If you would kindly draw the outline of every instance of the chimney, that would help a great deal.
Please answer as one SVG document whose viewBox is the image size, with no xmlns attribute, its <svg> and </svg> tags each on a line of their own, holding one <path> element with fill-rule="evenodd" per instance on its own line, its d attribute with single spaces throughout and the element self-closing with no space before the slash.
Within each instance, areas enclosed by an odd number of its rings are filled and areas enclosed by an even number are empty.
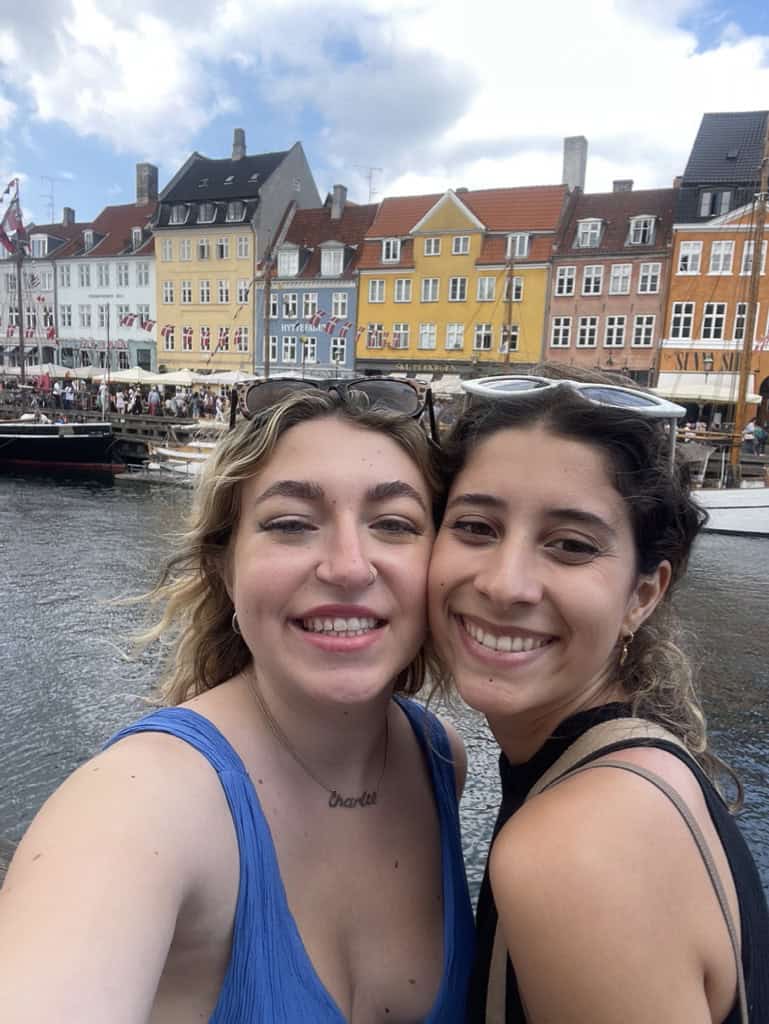
<svg viewBox="0 0 769 1024">
<path fill-rule="evenodd" d="M 235 128 L 234 131 L 233 137 L 232 160 L 242 160 L 246 155 L 246 150 L 245 131 L 241 128 Z"/>
<path fill-rule="evenodd" d="M 617 179 L 613 181 L 613 192 L 631 192 L 633 188 L 634 183 L 632 179 Z"/>
<path fill-rule="evenodd" d="M 158 200 L 158 169 L 155 165 L 148 163 L 138 163 L 136 166 L 136 205 L 145 205 Z"/>
<path fill-rule="evenodd" d="M 683 175 L 679 175 L 674 177 L 672 187 L 675 189 L 679 189 L 682 187 L 683 179 Z"/>
<path fill-rule="evenodd" d="M 330 217 L 333 220 L 339 220 L 343 214 L 346 203 L 347 195 L 347 187 L 336 183 L 333 187 L 331 210 Z"/>
<path fill-rule="evenodd" d="M 564 137 L 563 146 L 563 164 L 562 183 L 568 186 L 569 190 L 573 191 L 576 187 L 584 192 L 588 144 L 587 139 L 583 136 Z"/>
<path fill-rule="evenodd" d="M 72 208 L 64 206 L 62 213 L 62 225 L 73 225 L 75 222 L 75 210 Z"/>
</svg>

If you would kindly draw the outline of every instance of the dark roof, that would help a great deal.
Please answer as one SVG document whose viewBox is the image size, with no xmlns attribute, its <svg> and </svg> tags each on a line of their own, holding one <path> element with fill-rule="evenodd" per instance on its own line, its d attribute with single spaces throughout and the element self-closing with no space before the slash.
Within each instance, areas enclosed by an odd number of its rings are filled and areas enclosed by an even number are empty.
<svg viewBox="0 0 769 1024">
<path fill-rule="evenodd" d="M 285 236 L 284 243 L 298 245 L 303 252 L 298 278 L 314 277 L 320 275 L 321 257 L 321 245 L 325 242 L 340 242 L 347 248 L 342 276 L 350 276 L 356 264 L 364 238 L 378 210 L 378 204 L 361 205 L 346 203 L 340 218 L 333 220 L 331 216 L 331 205 L 328 200 L 323 207 L 297 210 Z"/>
<path fill-rule="evenodd" d="M 663 248 L 669 243 L 672 229 L 674 203 L 676 190 L 672 188 L 585 194 L 578 194 L 560 234 L 557 256 L 572 258 L 576 255 L 596 255 L 604 253 L 620 253 L 629 257 L 635 254 L 643 254 Z M 649 245 L 626 245 L 631 218 L 645 215 L 653 216 L 656 221 L 655 240 Z M 604 225 L 598 246 L 594 248 L 573 248 L 580 220 L 601 220 Z"/>
<path fill-rule="evenodd" d="M 152 235 L 150 222 L 156 208 L 156 203 L 151 202 L 144 204 L 124 204 L 105 207 L 93 222 L 85 225 L 74 225 L 79 229 L 71 236 L 67 245 L 57 252 L 55 256 L 69 258 L 78 257 L 99 259 L 121 255 L 136 255 L 146 257 L 154 253 L 154 240 Z M 135 226 L 143 229 L 143 243 L 135 250 L 132 245 L 132 230 Z M 83 231 L 89 229 L 94 231 L 94 245 L 86 251 L 84 247 Z"/>
<path fill-rule="evenodd" d="M 746 112 L 704 113 L 683 177 L 683 184 L 757 183 L 767 128 L 768 111 L 750 111 Z"/>
<path fill-rule="evenodd" d="M 189 158 L 188 165 L 163 193 L 160 200 L 164 203 L 195 202 L 214 200 L 243 199 L 257 196 L 260 188 L 285 159 L 287 151 L 243 157 L 238 160 L 228 159 L 209 159 L 196 152 Z M 231 182 L 224 184 L 231 178 Z"/>
</svg>

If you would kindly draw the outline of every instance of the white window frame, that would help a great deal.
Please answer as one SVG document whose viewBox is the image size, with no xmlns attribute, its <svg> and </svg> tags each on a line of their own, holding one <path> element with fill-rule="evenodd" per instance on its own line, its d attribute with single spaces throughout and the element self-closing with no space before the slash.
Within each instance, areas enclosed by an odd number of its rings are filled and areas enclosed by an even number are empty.
<svg viewBox="0 0 769 1024">
<path fill-rule="evenodd" d="M 90 304 L 79 304 L 78 309 L 78 317 L 79 327 L 84 328 L 91 328 L 92 324 L 92 310 Z"/>
<path fill-rule="evenodd" d="M 657 262 L 645 262 L 640 265 L 638 283 L 638 294 L 659 294 L 661 275 L 661 263 Z M 653 283 L 655 287 L 650 287 Z"/>
<path fill-rule="evenodd" d="M 117 287 L 128 287 L 129 283 L 129 264 L 125 263 L 118 263 L 116 272 L 117 274 Z"/>
<path fill-rule="evenodd" d="M 452 237 L 452 255 L 469 255 L 470 241 L 469 235 L 457 235 Z"/>
<path fill-rule="evenodd" d="M 634 318 L 633 327 L 633 332 L 631 342 L 631 347 L 638 348 L 649 348 L 653 347 L 656 318 L 656 314 L 636 314 Z"/>
<path fill-rule="evenodd" d="M 410 303 L 412 299 L 412 282 L 411 278 L 396 278 L 394 289 L 394 303 Z"/>
<path fill-rule="evenodd" d="M 627 246 L 650 245 L 654 244 L 655 236 L 656 218 L 651 215 L 639 215 L 630 218 L 630 227 L 627 240 Z"/>
<path fill-rule="evenodd" d="M 193 300 L 193 294 L 192 281 L 189 279 L 180 280 L 180 304 L 192 304 Z"/>
<path fill-rule="evenodd" d="M 110 265 L 106 263 L 98 263 L 96 267 L 97 273 L 97 288 L 110 288 Z"/>
<path fill-rule="evenodd" d="M 238 259 L 242 259 L 249 258 L 250 252 L 250 240 L 248 235 L 241 235 L 237 237 L 237 242 L 236 251 Z"/>
<path fill-rule="evenodd" d="M 91 285 L 90 265 L 82 263 L 78 265 L 78 283 L 79 287 L 90 287 Z"/>
<path fill-rule="evenodd" d="M 149 262 L 138 262 L 136 265 L 136 283 L 137 287 L 148 287 L 150 282 Z"/>
<path fill-rule="evenodd" d="M 342 291 L 336 291 L 332 293 L 332 315 L 338 318 L 346 318 L 348 314 L 348 296 L 346 292 Z"/>
<path fill-rule="evenodd" d="M 393 349 L 408 349 L 410 342 L 410 326 L 408 322 L 394 322 L 392 326 L 391 339 L 391 344 Z"/>
<path fill-rule="evenodd" d="M 479 322 L 474 325 L 473 342 L 473 352 L 491 352 L 493 349 L 493 324 L 489 322 Z"/>
<path fill-rule="evenodd" d="M 245 216 L 246 206 L 244 202 L 236 199 L 227 203 L 225 221 L 229 223 L 237 223 L 242 222 Z"/>
<path fill-rule="evenodd" d="M 680 276 L 691 276 L 700 274 L 702 250 L 702 241 L 693 241 L 682 241 L 679 246 L 676 274 Z"/>
<path fill-rule="evenodd" d="M 211 300 L 211 296 L 210 279 L 201 279 L 199 282 L 199 300 L 200 304 L 210 304 Z"/>
<path fill-rule="evenodd" d="M 314 316 L 318 309 L 318 292 L 304 292 L 302 295 L 302 317 L 305 321 Z"/>
<path fill-rule="evenodd" d="M 250 344 L 249 337 L 249 329 L 247 325 L 240 325 L 236 328 L 235 335 L 235 351 L 242 353 L 248 353 Z"/>
<path fill-rule="evenodd" d="M 368 284 L 368 302 L 371 304 L 385 303 L 385 283 L 384 279 L 369 279 Z"/>
<path fill-rule="evenodd" d="M 169 219 L 169 224 L 174 225 L 180 225 L 186 223 L 189 211 L 187 206 L 184 204 L 174 204 L 171 208 Z"/>
<path fill-rule="evenodd" d="M 551 320 L 550 343 L 550 347 L 555 348 L 566 348 L 570 347 L 571 339 L 572 316 L 553 316 Z"/>
<path fill-rule="evenodd" d="M 477 279 L 477 301 L 482 302 L 491 302 L 495 301 L 496 278 L 493 276 L 479 276 Z"/>
<path fill-rule="evenodd" d="M 423 350 L 435 350 L 437 343 L 437 325 L 433 322 L 419 323 L 418 349 Z"/>
<path fill-rule="evenodd" d="M 752 256 L 755 246 L 754 240 L 746 240 L 743 245 L 740 274 L 743 276 L 750 275 L 752 267 Z M 763 240 L 762 244 L 760 274 L 764 276 L 766 268 L 767 246 L 767 240 Z"/>
<path fill-rule="evenodd" d="M 173 260 L 173 240 L 170 238 L 163 238 L 161 244 L 161 261 L 167 262 Z"/>
<path fill-rule="evenodd" d="M 344 258 L 344 249 L 340 246 L 332 246 L 321 249 L 321 276 L 326 277 L 337 277 L 343 272 Z"/>
<path fill-rule="evenodd" d="M 424 257 L 440 256 L 441 248 L 441 237 L 427 237 L 424 240 L 423 251 Z"/>
<path fill-rule="evenodd" d="M 269 299 L 269 319 L 278 319 L 280 315 L 280 295 L 276 292 L 271 292 Z"/>
<path fill-rule="evenodd" d="M 282 318 L 286 320 L 296 321 L 298 316 L 298 298 L 296 293 L 283 292 L 281 296 L 281 304 Z"/>
<path fill-rule="evenodd" d="M 384 325 L 380 322 L 369 322 L 366 327 L 365 338 L 366 336 L 366 347 L 369 349 L 380 349 L 384 347 Z"/>
<path fill-rule="evenodd" d="M 672 303 L 671 316 L 670 336 L 672 340 L 690 340 L 693 336 L 694 318 L 696 310 L 696 303 L 691 301 L 681 301 Z"/>
<path fill-rule="evenodd" d="M 519 302 L 523 301 L 524 278 L 520 276 L 505 277 L 504 302 Z"/>
<path fill-rule="evenodd" d="M 299 269 L 299 252 L 298 248 L 280 250 L 278 254 L 278 261 L 277 272 L 279 277 L 296 277 Z"/>
<path fill-rule="evenodd" d="M 723 340 L 725 335 L 727 312 L 727 302 L 704 302 L 701 331 L 701 339 L 709 341 Z"/>
<path fill-rule="evenodd" d="M 735 245 L 733 240 L 716 239 L 711 242 L 708 275 L 731 275 L 733 268 L 734 251 Z"/>
<path fill-rule="evenodd" d="M 210 239 L 207 237 L 197 239 L 197 257 L 198 261 L 208 261 L 210 258 Z"/>
<path fill-rule="evenodd" d="M 217 303 L 224 305 L 229 304 L 230 300 L 230 283 L 229 279 L 217 279 Z"/>
<path fill-rule="evenodd" d="M 424 303 L 431 302 L 435 302 L 439 301 L 440 285 L 440 279 L 436 277 L 429 277 L 427 278 L 422 278 L 420 284 L 420 302 Z"/>
<path fill-rule="evenodd" d="M 619 263 L 617 264 L 611 264 L 610 270 L 609 291 L 609 295 L 629 295 L 631 288 L 632 264 L 628 263 Z"/>
<path fill-rule="evenodd" d="M 500 341 L 499 350 L 500 354 L 505 354 L 518 351 L 520 334 L 520 324 L 502 324 L 500 331 Z"/>
<path fill-rule="evenodd" d="M 446 323 L 445 346 L 445 351 L 460 351 L 464 349 L 464 330 L 465 326 L 463 322 Z"/>
<path fill-rule="evenodd" d="M 181 331 L 181 351 L 191 352 L 193 347 L 193 339 L 194 331 L 192 325 L 183 325 Z"/>
<path fill-rule="evenodd" d="M 583 269 L 582 292 L 582 296 L 597 296 L 602 293 L 604 269 L 603 265 L 585 265 Z M 597 286 L 591 283 L 597 281 Z M 590 288 L 587 287 L 590 282 L 591 284 Z"/>
<path fill-rule="evenodd" d="M 603 223 L 601 219 L 590 218 L 579 221 L 577 225 L 577 231 L 573 248 L 597 248 L 600 242 Z"/>
<path fill-rule="evenodd" d="M 596 315 L 582 315 L 578 317 L 578 330 L 576 342 L 576 349 L 596 348 L 599 323 L 599 317 Z"/>
<path fill-rule="evenodd" d="M 577 269 L 575 265 L 558 266 L 556 274 L 555 296 L 573 296 L 575 292 L 576 278 L 576 273 Z"/>
<path fill-rule="evenodd" d="M 179 242 L 179 261 L 192 261 L 192 243 L 191 239 L 181 239 Z"/>
<path fill-rule="evenodd" d="M 71 287 L 71 264 L 61 264 L 59 267 L 59 287 L 63 288 L 67 288 Z"/>
<path fill-rule="evenodd" d="M 174 302 L 174 280 L 164 280 L 162 283 L 162 303 L 166 305 L 173 304 Z"/>
<path fill-rule="evenodd" d="M 330 361 L 332 365 L 338 366 L 346 363 L 347 341 L 345 337 L 335 336 L 331 338 L 330 353 Z"/>
<path fill-rule="evenodd" d="M 199 325 L 200 348 L 201 352 L 211 352 L 211 329 L 209 325 Z"/>
<path fill-rule="evenodd" d="M 230 257 L 230 246 L 229 244 L 230 240 L 228 236 L 220 236 L 216 242 L 216 258 L 222 260 L 228 260 Z"/>
<path fill-rule="evenodd" d="M 606 348 L 622 348 L 625 344 L 627 318 L 625 315 L 612 314 L 605 316 L 605 325 L 603 346 Z"/>
<path fill-rule="evenodd" d="M 281 353 L 281 362 L 284 364 L 296 364 L 298 355 L 298 338 L 294 335 L 284 335 L 282 338 Z"/>
<path fill-rule="evenodd" d="M 279 353 L 278 336 L 274 335 L 270 335 L 269 340 L 269 354 L 271 363 L 275 364 L 279 362 Z"/>
<path fill-rule="evenodd" d="M 449 287 L 448 302 L 463 302 L 467 301 L 467 278 L 463 276 L 449 277 Z"/>
<path fill-rule="evenodd" d="M 516 232 L 508 235 L 506 246 L 506 259 L 511 260 L 528 258 L 530 237 L 528 233 L 522 232 Z"/>
<path fill-rule="evenodd" d="M 300 340 L 302 351 L 302 364 L 317 364 L 317 338 L 312 335 L 301 335 Z"/>
<path fill-rule="evenodd" d="M 241 306 L 249 302 L 250 292 L 250 281 L 246 278 L 237 280 L 237 301 Z"/>
<path fill-rule="evenodd" d="M 382 240 L 381 249 L 381 261 L 384 263 L 396 263 L 400 261 L 401 253 L 401 238 L 387 238 Z"/>
<path fill-rule="evenodd" d="M 64 304 L 59 306 L 59 318 L 61 327 L 72 327 L 72 304 Z"/>
</svg>

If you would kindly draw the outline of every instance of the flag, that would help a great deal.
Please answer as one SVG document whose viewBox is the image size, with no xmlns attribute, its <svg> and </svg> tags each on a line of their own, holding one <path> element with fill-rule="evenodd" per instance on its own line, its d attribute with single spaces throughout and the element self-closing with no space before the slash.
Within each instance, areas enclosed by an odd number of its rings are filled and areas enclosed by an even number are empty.
<svg viewBox="0 0 769 1024">
<path fill-rule="evenodd" d="M 16 251 L 15 247 L 8 237 L 1 225 L 0 227 L 0 243 L 8 252 L 12 254 Z"/>
<path fill-rule="evenodd" d="M 121 316 L 120 319 L 120 325 L 123 326 L 132 327 L 136 318 L 136 314 L 129 313 Z"/>
<path fill-rule="evenodd" d="M 18 178 L 13 178 L 8 184 L 2 194 L 4 196 L 8 194 L 13 187 L 18 187 Z"/>
<path fill-rule="evenodd" d="M 173 334 L 174 330 L 174 326 L 169 324 L 165 324 L 161 329 L 161 336 L 166 339 L 168 336 Z"/>
<path fill-rule="evenodd" d="M 154 328 L 156 324 L 156 321 L 148 318 L 142 318 L 140 322 L 140 327 L 146 331 L 151 332 Z"/>
<path fill-rule="evenodd" d="M 34 337 L 34 328 L 29 327 L 25 329 L 24 334 L 25 338 L 30 338 Z"/>
<path fill-rule="evenodd" d="M 43 303 L 46 301 L 44 296 L 42 295 L 37 295 L 35 301 L 39 303 Z M 37 281 L 38 285 L 39 283 L 39 278 Z"/>
<path fill-rule="evenodd" d="M 210 327 L 206 326 L 202 326 L 200 329 L 200 334 L 201 348 L 206 350 L 210 349 Z"/>
<path fill-rule="evenodd" d="M 333 335 L 340 318 L 331 316 L 328 320 L 323 329 L 329 336 Z"/>
<path fill-rule="evenodd" d="M 56 334 L 55 328 L 52 326 L 46 330 L 46 336 L 47 340 L 55 340 Z"/>
<path fill-rule="evenodd" d="M 17 328 L 10 324 L 7 328 L 7 337 L 14 337 L 16 333 L 17 329 Z"/>
<path fill-rule="evenodd" d="M 225 326 L 219 327 L 218 336 L 218 341 L 217 348 L 221 347 L 228 346 L 229 342 L 229 327 Z"/>
<path fill-rule="evenodd" d="M 349 331 L 352 327 L 352 323 L 348 321 L 341 325 L 338 333 L 338 337 L 342 339 L 346 339 Z"/>
<path fill-rule="evenodd" d="M 766 350 L 769 346 L 769 334 L 760 338 L 756 338 L 753 344 L 753 350 L 759 351 Z"/>
<path fill-rule="evenodd" d="M 310 319 L 310 324 L 314 327 L 318 327 L 326 315 L 323 311 L 317 310 Z"/>
<path fill-rule="evenodd" d="M 183 339 L 183 343 L 189 343 L 191 346 L 193 335 L 193 328 L 190 326 L 185 326 L 182 333 Z"/>
<path fill-rule="evenodd" d="M 15 233 L 19 239 L 24 238 L 24 228 L 17 197 L 9 205 L 3 218 L 1 226 L 4 232 L 8 235 Z"/>
<path fill-rule="evenodd" d="M 40 279 L 38 275 L 34 273 L 30 273 L 27 278 L 27 282 L 26 283 L 28 288 L 33 289 L 40 287 Z M 43 301 L 42 297 L 38 297 L 38 301 Z"/>
<path fill-rule="evenodd" d="M 356 332 L 356 339 L 358 339 L 364 334 L 366 330 L 366 326 L 364 325 L 360 325 L 362 326 L 359 326 Z"/>
</svg>

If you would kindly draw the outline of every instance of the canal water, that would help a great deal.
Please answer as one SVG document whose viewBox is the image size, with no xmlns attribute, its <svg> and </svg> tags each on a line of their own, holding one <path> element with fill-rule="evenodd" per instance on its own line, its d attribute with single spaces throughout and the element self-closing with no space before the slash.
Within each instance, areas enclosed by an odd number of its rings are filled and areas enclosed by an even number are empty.
<svg viewBox="0 0 769 1024">
<path fill-rule="evenodd" d="M 43 801 L 66 775 L 96 751 L 111 733 L 147 710 L 142 700 L 151 692 L 157 666 L 149 654 L 133 663 L 124 659 L 121 639 L 141 622 L 139 610 L 110 604 L 111 599 L 147 590 L 191 500 L 189 490 L 155 484 L 121 483 L 113 487 L 0 477 L 0 838 L 17 840 Z M 769 658 L 766 641 L 769 618 L 769 541 L 707 535 L 700 538 L 678 603 L 701 667 L 705 703 L 717 751 L 739 771 L 746 789 L 746 806 L 739 819 L 757 860 L 769 894 Z M 469 747 L 470 773 L 462 810 L 465 848 L 473 894 L 477 891 L 498 798 L 497 751 L 481 717 L 459 706 L 449 711 Z"/>
</svg>

